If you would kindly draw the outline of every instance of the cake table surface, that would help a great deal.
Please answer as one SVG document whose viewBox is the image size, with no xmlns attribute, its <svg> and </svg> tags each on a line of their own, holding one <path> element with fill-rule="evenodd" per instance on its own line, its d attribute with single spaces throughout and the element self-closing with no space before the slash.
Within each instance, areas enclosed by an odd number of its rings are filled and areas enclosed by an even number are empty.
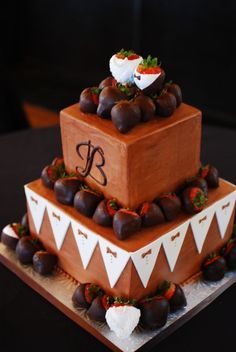
<svg viewBox="0 0 236 352">
<path fill-rule="evenodd" d="M 27 286 L 0 263 L 0 350 L 6 352 L 21 348 L 25 351 L 31 351 L 33 346 L 34 352 L 43 350 L 68 351 L 107 351 L 108 349 L 93 337 L 64 315 L 48 302 Z M 0 221 L 1 229 L 10 222 L 19 221 L 25 210 L 25 201 L 23 185 L 39 177 L 42 169 L 45 165 L 51 162 L 54 157 L 61 154 L 60 133 L 58 126 L 49 129 L 27 130 L 0 137 L 1 161 L 0 191 L 1 199 L 1 214 Z M 230 349 L 234 335 L 234 317 L 236 313 L 235 297 L 236 293 L 236 285 L 234 284 L 201 312 L 159 344 L 158 352 L 169 351 L 173 348 L 179 351 L 195 351 L 214 350 L 215 352 Z M 219 169 L 221 177 L 236 184 L 236 151 L 235 144 L 236 130 L 203 125 L 202 150 L 202 162 L 214 164 Z M 153 351 L 157 350 L 154 346 Z"/>
</svg>

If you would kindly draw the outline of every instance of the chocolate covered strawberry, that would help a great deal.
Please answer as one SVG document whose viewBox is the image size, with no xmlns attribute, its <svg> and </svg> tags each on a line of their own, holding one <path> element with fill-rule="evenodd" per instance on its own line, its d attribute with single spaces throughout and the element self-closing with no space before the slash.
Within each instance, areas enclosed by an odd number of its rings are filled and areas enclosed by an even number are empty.
<svg viewBox="0 0 236 352">
<path fill-rule="evenodd" d="M 140 122 L 141 118 L 141 111 L 138 105 L 133 102 L 125 101 L 126 100 L 118 102 L 111 110 L 111 115 L 112 121 L 118 130 L 119 132 L 124 133 L 124 134 L 128 132 Z"/>
<path fill-rule="evenodd" d="M 93 300 L 87 312 L 88 316 L 92 319 L 98 321 L 105 322 L 106 320 L 105 318 L 106 312 L 110 307 L 114 299 L 113 298 L 113 297 L 106 295 L 99 295 Z"/>
<path fill-rule="evenodd" d="M 113 227 L 116 237 L 120 240 L 122 240 L 126 238 L 132 234 L 140 230 L 141 226 L 141 217 L 135 212 L 131 210 L 122 208 L 122 209 L 118 210 L 114 216 L 113 221 Z"/>
<path fill-rule="evenodd" d="M 65 167 L 64 160 L 62 157 L 55 157 L 52 162 L 51 165 L 56 167 L 56 168 L 61 170 L 59 171 L 65 171 Z"/>
<path fill-rule="evenodd" d="M 108 76 L 99 83 L 99 88 L 102 89 L 109 86 L 116 86 L 117 82 L 114 78 L 115 77 L 109 76 Z"/>
<path fill-rule="evenodd" d="M 163 283 L 159 285 L 157 292 L 157 294 L 163 296 L 168 300 L 170 305 L 170 309 L 172 312 L 177 310 L 187 305 L 187 303 L 185 295 L 183 290 L 181 286 L 172 282 L 168 281 L 164 281 Z"/>
<path fill-rule="evenodd" d="M 172 82 L 168 82 L 167 84 L 166 82 L 164 89 L 166 89 L 167 92 L 173 94 L 175 96 L 176 100 L 176 107 L 178 107 L 182 102 L 182 92 L 180 86 Z"/>
<path fill-rule="evenodd" d="M 116 212 L 119 208 L 119 207 L 116 200 L 114 199 L 109 199 L 111 200 L 103 199 L 98 205 L 95 211 L 93 216 L 93 220 L 98 224 L 102 226 L 108 227 L 112 226 L 113 218 Z"/>
<path fill-rule="evenodd" d="M 76 289 L 73 294 L 72 299 L 73 303 L 76 307 L 80 307 L 87 308 L 91 305 L 92 301 L 98 296 L 102 296 L 103 294 L 103 292 L 101 288 L 97 285 L 89 283 L 84 283 L 86 284 L 80 284 Z"/>
<path fill-rule="evenodd" d="M 1 242 L 3 243 L 10 248 L 14 250 L 15 250 L 17 244 L 20 238 L 27 235 L 28 234 L 28 230 L 23 226 L 19 223 L 13 223 L 4 227 L 1 234 Z"/>
<path fill-rule="evenodd" d="M 142 94 L 141 94 L 137 96 L 134 101 L 139 107 L 141 111 L 141 121 L 146 122 L 152 119 L 155 115 L 156 108 L 155 104 L 151 98 Z"/>
<path fill-rule="evenodd" d="M 186 181 L 186 186 L 191 187 L 197 187 L 201 189 L 204 193 L 205 197 L 208 198 L 208 186 L 207 182 L 204 178 L 200 177 L 195 177 L 191 179 Z"/>
<path fill-rule="evenodd" d="M 155 296 L 153 297 L 144 299 L 140 301 L 139 306 L 139 307 L 141 311 L 141 316 L 140 321 L 143 327 L 152 329 L 159 328 L 165 325 L 166 324 L 169 312 L 170 309 L 168 300 L 165 297 L 161 296 Z"/>
<path fill-rule="evenodd" d="M 23 236 L 18 242 L 16 246 L 16 255 L 19 260 L 22 264 L 25 264 L 32 263 L 33 257 L 34 254 L 38 251 L 42 249 L 43 249 L 43 247 L 41 243 L 37 238 L 30 236 Z"/>
<path fill-rule="evenodd" d="M 150 54 L 149 56 L 140 63 L 137 67 L 134 73 L 134 81 L 138 88 L 148 95 L 158 93 L 161 91 L 165 78 L 165 73 L 163 69 L 161 68 L 157 58 L 152 58 Z"/>
<path fill-rule="evenodd" d="M 26 212 L 22 217 L 20 223 L 21 225 L 25 230 L 28 235 L 29 232 L 29 228 L 28 217 L 28 213 Z"/>
<path fill-rule="evenodd" d="M 53 189 L 54 187 L 55 181 L 56 181 L 58 177 L 56 167 L 51 165 L 49 165 L 43 168 L 45 169 L 42 170 L 41 177 L 42 183 L 48 188 Z"/>
<path fill-rule="evenodd" d="M 54 190 L 57 201 L 63 204 L 68 205 L 72 205 L 74 200 L 75 195 L 80 188 L 82 184 L 82 183 L 78 178 L 73 176 L 74 177 L 67 177 L 61 178 L 56 181 L 54 185 Z"/>
<path fill-rule="evenodd" d="M 199 171 L 199 176 L 205 179 L 207 183 L 209 188 L 217 188 L 219 185 L 219 175 L 218 171 L 214 166 L 210 165 L 205 165 L 207 166 L 202 166 Z"/>
<path fill-rule="evenodd" d="M 221 254 L 224 258 L 226 261 L 226 262 L 228 269 L 233 270 L 235 270 L 236 268 L 236 242 L 235 238 L 231 238 L 222 248 L 221 250 Z"/>
<path fill-rule="evenodd" d="M 205 260 L 202 265 L 202 271 L 204 279 L 208 281 L 217 281 L 221 280 L 224 276 L 227 269 L 226 262 L 225 258 L 215 253 L 211 253 Z"/>
<path fill-rule="evenodd" d="M 97 108 L 99 103 L 99 95 L 101 91 L 101 89 L 97 87 L 90 87 L 85 89 L 81 92 L 79 102 L 80 106 L 80 110 L 85 113 L 96 113 Z"/>
<path fill-rule="evenodd" d="M 99 96 L 99 103 L 97 109 L 97 115 L 98 115 L 103 118 L 110 119 L 111 117 L 111 111 L 114 105 L 120 101 L 120 100 L 124 100 L 127 98 L 126 97 L 125 93 L 121 91 L 118 87 L 114 86 L 108 86 L 103 89 Z"/>
<path fill-rule="evenodd" d="M 101 194 L 89 189 L 82 189 L 75 194 L 74 201 L 74 208 L 79 212 L 84 215 L 88 217 L 92 217 L 98 205 L 102 199 L 102 195 Z"/>
<path fill-rule="evenodd" d="M 140 210 L 139 214 L 140 214 L 142 220 L 142 224 L 144 227 L 148 227 L 163 223 L 164 221 L 165 223 L 165 218 L 163 213 L 161 209 L 157 204 L 148 202 L 144 202 L 141 207 Z"/>
<path fill-rule="evenodd" d="M 118 83 L 126 84 L 127 83 L 132 83 L 133 81 L 133 74 L 135 70 L 138 65 L 142 60 L 142 57 L 134 52 L 133 50 L 127 50 L 121 49 L 121 50 L 112 56 L 109 63 L 111 73 Z"/>
<path fill-rule="evenodd" d="M 42 275 L 46 275 L 51 274 L 57 262 L 57 256 L 52 253 L 48 253 L 50 252 L 44 250 L 40 250 L 40 251 L 35 252 L 33 256 L 33 267 L 35 271 Z"/>
<path fill-rule="evenodd" d="M 163 90 L 161 94 L 155 99 L 156 109 L 156 114 L 161 117 L 170 117 L 174 112 L 176 108 L 176 99 L 174 95 L 164 90 Z"/>
<path fill-rule="evenodd" d="M 183 206 L 185 211 L 189 214 L 192 214 L 197 213 L 201 211 L 205 205 L 207 201 L 207 198 L 206 198 L 202 189 L 198 187 L 188 187 L 183 191 L 182 196 Z"/>
<path fill-rule="evenodd" d="M 177 217 L 181 210 L 181 202 L 178 196 L 174 193 L 167 193 L 163 194 L 155 200 L 155 202 L 161 209 L 162 210 L 167 221 L 171 221 L 175 219 Z"/>
</svg>

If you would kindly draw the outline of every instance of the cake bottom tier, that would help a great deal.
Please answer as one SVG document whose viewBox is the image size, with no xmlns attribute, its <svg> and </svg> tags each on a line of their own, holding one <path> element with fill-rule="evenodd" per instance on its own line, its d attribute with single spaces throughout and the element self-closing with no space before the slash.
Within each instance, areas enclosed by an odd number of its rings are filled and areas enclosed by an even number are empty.
<svg viewBox="0 0 236 352">
<path fill-rule="evenodd" d="M 154 293 L 158 284 L 164 280 L 168 280 L 181 283 L 199 271 L 203 260 L 210 252 L 219 250 L 232 234 L 234 218 L 236 194 L 236 187 L 224 180 L 220 180 L 220 187 L 210 191 L 208 205 L 204 210 L 194 216 L 180 215 L 176 221 L 171 222 L 141 231 L 125 241 L 120 241 L 116 239 L 112 229 L 102 228 L 91 220 L 78 213 L 73 207 L 61 205 L 57 202 L 53 191 L 47 189 L 41 184 L 41 180 L 37 180 L 25 186 L 29 219 L 29 225 L 31 233 L 39 238 L 47 250 L 54 252 L 58 257 L 60 268 L 81 283 L 90 282 L 101 286 L 109 294 L 139 299 L 146 295 Z"/>
</svg>

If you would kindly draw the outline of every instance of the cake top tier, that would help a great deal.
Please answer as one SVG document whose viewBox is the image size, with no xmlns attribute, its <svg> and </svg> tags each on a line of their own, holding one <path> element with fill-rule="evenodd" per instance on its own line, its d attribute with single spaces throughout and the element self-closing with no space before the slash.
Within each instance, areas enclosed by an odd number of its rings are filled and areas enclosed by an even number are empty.
<svg viewBox="0 0 236 352">
<path fill-rule="evenodd" d="M 100 82 L 97 86 L 85 88 L 80 95 L 80 108 L 82 112 L 95 114 L 104 119 L 111 119 L 115 127 L 120 133 L 125 134 L 132 130 L 136 125 L 155 119 L 157 116 L 162 117 L 170 117 L 182 102 L 182 93 L 180 87 L 171 81 L 167 82 L 165 79 L 166 75 L 157 57 L 148 56 L 146 59 L 131 50 L 126 50 L 122 49 L 111 57 L 109 64 L 111 75 Z"/>
</svg>

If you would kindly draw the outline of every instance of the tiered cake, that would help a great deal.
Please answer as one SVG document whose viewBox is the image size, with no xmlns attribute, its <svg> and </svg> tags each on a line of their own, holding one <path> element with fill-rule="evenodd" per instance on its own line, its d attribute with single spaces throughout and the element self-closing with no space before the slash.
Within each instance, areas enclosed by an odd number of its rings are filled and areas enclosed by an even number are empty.
<svg viewBox="0 0 236 352">
<path fill-rule="evenodd" d="M 145 227 L 131 233 L 122 240 L 115 233 L 116 227 L 103 227 L 92 219 L 93 213 L 86 217 L 72 205 L 66 205 L 58 202 L 54 190 L 47 188 L 39 178 L 25 186 L 27 200 L 30 232 L 39 238 L 47 249 L 57 255 L 59 267 L 81 283 L 91 282 L 99 285 L 109 294 L 139 299 L 155 292 L 158 284 L 164 280 L 169 280 L 179 284 L 201 270 L 201 262 L 210 252 L 218 250 L 230 237 L 232 233 L 236 195 L 235 186 L 221 179 L 218 187 L 209 190 L 207 205 L 203 208 L 195 209 L 191 214 L 181 211 L 173 220 L 161 222 L 155 226 Z M 82 112 L 79 104 L 72 105 L 61 112 L 60 122 L 64 162 L 67 177 L 77 177 L 90 188 L 107 199 L 115 199 L 120 208 L 126 209 L 127 213 L 134 209 L 139 217 L 141 204 L 152 202 L 161 195 L 181 189 L 181 185 L 198 173 L 200 164 L 201 124 L 201 112 L 193 107 L 182 103 L 170 113 L 168 118 L 161 112 L 158 100 L 156 104 L 158 115 L 145 122 L 135 123 L 128 130 L 121 128 L 117 120 L 117 110 L 112 112 L 112 121 L 98 109 L 96 113 Z M 100 85 L 99 100 L 101 104 L 103 91 L 108 87 Z M 163 92 L 158 97 L 152 92 L 146 93 L 153 99 L 159 99 Z M 126 88 L 132 86 L 120 81 L 121 86 Z M 138 95 L 146 89 L 141 86 Z M 109 87 L 115 84 L 110 78 Z M 137 94 L 131 97 L 131 105 Z M 119 81 L 114 73 L 116 80 L 116 88 Z M 160 71 L 158 77 L 160 78 L 164 71 Z M 135 77 L 139 77 L 136 70 Z M 116 101 L 113 106 L 118 105 Z"/>
</svg>

